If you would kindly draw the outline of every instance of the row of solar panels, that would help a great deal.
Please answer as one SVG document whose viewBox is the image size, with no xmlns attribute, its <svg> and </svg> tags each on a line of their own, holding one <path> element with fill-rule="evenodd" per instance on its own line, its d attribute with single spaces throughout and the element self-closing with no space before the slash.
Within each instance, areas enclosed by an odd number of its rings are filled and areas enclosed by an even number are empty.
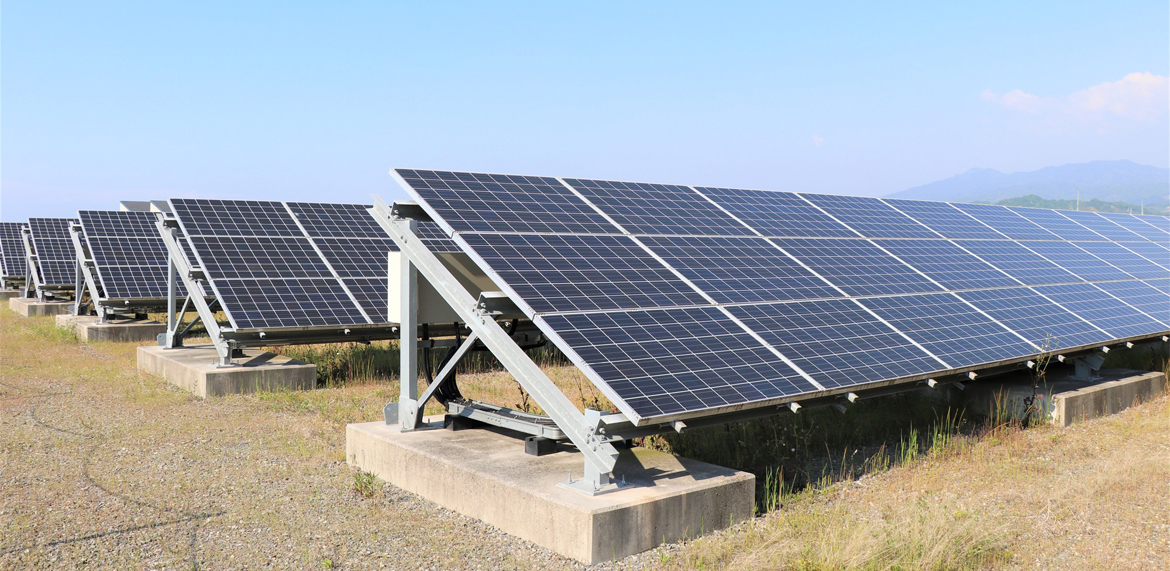
<svg viewBox="0 0 1170 571">
<path fill-rule="evenodd" d="M 409 170 L 395 174 L 438 223 L 419 227 L 432 252 L 466 252 L 627 415 L 636 420 L 672 418 L 727 410 L 832 390 L 977 368 L 1039 354 L 1158 335 L 1170 331 L 1170 223 L 1167 218 L 619 182 Z M 174 199 L 168 204 L 178 224 L 189 264 L 206 275 L 205 293 L 216 297 L 235 331 L 386 323 L 387 255 L 395 246 L 363 205 Z M 152 213 L 80 212 L 81 224 L 105 297 L 164 297 L 166 253 Z M 33 227 L 56 228 L 56 236 L 32 234 L 39 261 L 61 261 L 39 269 L 47 278 L 73 284 L 74 255 L 65 219 L 51 225 L 34 218 Z"/>
<path fill-rule="evenodd" d="M 1036 355 L 1164 334 L 1170 330 L 1170 220 L 1158 217 L 635 183 L 398 169 L 397 178 L 420 203 L 627 415 L 635 420 L 682 418 L 822 392 L 964 371 Z"/>
</svg>

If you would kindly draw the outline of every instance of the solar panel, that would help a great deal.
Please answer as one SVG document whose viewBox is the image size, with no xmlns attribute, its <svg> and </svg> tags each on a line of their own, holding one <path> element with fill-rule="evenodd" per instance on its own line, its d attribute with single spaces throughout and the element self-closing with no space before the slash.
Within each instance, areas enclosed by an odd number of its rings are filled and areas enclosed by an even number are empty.
<svg viewBox="0 0 1170 571">
<path fill-rule="evenodd" d="M 1045 350 L 1052 351 L 1108 342 L 1112 337 L 1029 288 L 1005 288 L 1005 289 L 970 291 L 955 294 Z"/>
<path fill-rule="evenodd" d="M 1022 243 L 1024 246 L 1056 265 L 1086 281 L 1096 281 L 1129 279 L 1133 277 L 1112 265 L 1069 242 L 1057 242 L 1030 241 Z"/>
<path fill-rule="evenodd" d="M 435 211 L 440 219 L 455 232 L 477 231 L 599 233 L 616 234 L 621 232 L 554 178 L 402 169 L 394 169 L 424 203 Z"/>
<path fill-rule="evenodd" d="M 1123 338 L 1149 335 L 1168 331 L 1167 326 L 1101 289 L 1089 284 L 1065 284 L 1067 285 L 1037 286 L 1035 290 L 1117 338 Z"/>
<path fill-rule="evenodd" d="M 948 203 L 927 201 L 896 199 L 881 199 L 888 205 L 905 214 L 944 237 L 954 239 L 1002 239 L 1004 236 L 963 212 Z"/>
<path fill-rule="evenodd" d="M 740 405 L 812 392 L 819 390 L 761 344 L 745 334 L 739 326 L 715 307 L 542 316 L 543 320 L 604 384 L 608 396 L 628 406 L 639 417 L 651 417 Z"/>
<path fill-rule="evenodd" d="M 27 271 L 27 263 L 22 235 L 22 230 L 26 225 L 13 222 L 0 222 L 0 276 L 10 278 L 25 278 Z"/>
<path fill-rule="evenodd" d="M 794 261 L 763 238 L 697 237 L 665 236 L 661 237 L 641 237 L 640 241 L 718 303 L 740 303 L 842 297 L 843 295 Z"/>
<path fill-rule="evenodd" d="M 1031 285 L 1078 282 L 1083 280 L 1016 242 L 1002 241 L 969 240 L 961 242 L 961 247 L 1024 284 Z"/>
<path fill-rule="evenodd" d="M 95 267 L 99 297 L 106 299 L 159 299 L 167 297 L 167 276 L 168 252 L 156 225 L 156 214 L 143 211 L 79 211 L 79 217 L 83 231 L 83 239 L 87 245 Z M 186 290 L 180 281 L 177 285 L 177 296 L 186 297 Z"/>
<path fill-rule="evenodd" d="M 774 242 L 813 270 L 850 295 L 855 296 L 937 292 L 943 290 L 909 267 L 865 240 L 855 239 L 784 239 L 776 238 Z"/>
<path fill-rule="evenodd" d="M 1170 250 L 1157 243 L 1149 242 L 1127 242 L 1122 245 L 1127 249 L 1156 264 L 1170 270 Z"/>
<path fill-rule="evenodd" d="M 1166 268 L 1147 259 L 1128 249 L 1129 243 L 1099 242 L 1073 242 L 1075 246 L 1107 262 L 1123 271 L 1127 274 L 1139 278 L 1155 278 L 1164 276 L 1168 273 Z"/>
<path fill-rule="evenodd" d="M 1170 296 L 1170 278 L 1163 278 L 1159 279 L 1155 279 L 1143 280 L 1143 282 L 1166 294 L 1168 296 Z"/>
<path fill-rule="evenodd" d="M 862 304 L 953 367 L 965 367 L 1029 356 L 1037 352 L 1033 346 L 952 294 L 927 294 L 921 295 L 869 298 L 859 300 Z"/>
<path fill-rule="evenodd" d="M 464 238 L 474 252 L 484 259 L 513 290 L 538 313 L 554 311 L 581 311 L 705 305 L 710 303 L 644 250 L 631 237 L 593 235 L 476 234 L 464 234 Z"/>
<path fill-rule="evenodd" d="M 755 235 L 752 231 L 705 199 L 693 189 L 684 186 L 577 179 L 564 179 L 571 186 L 628 232 L 635 234 L 746 236 Z"/>
<path fill-rule="evenodd" d="M 1170 295 L 1146 283 L 1139 281 L 1126 281 L 1122 282 L 1109 282 L 1097 283 L 1093 285 L 1160 321 L 1165 327 L 1170 327 Z"/>
<path fill-rule="evenodd" d="M 1170 217 L 1138 214 L 1130 215 L 1157 228 L 1170 235 Z M 1158 240 L 1162 242 L 1166 240 Z"/>
<path fill-rule="evenodd" d="M 911 239 L 913 240 L 873 240 L 876 244 L 950 290 L 974 289 L 1016 286 L 1019 282 L 948 241 Z"/>
<path fill-rule="evenodd" d="M 1075 211 L 1061 211 L 1060 214 L 1073 220 L 1081 225 L 1111 241 L 1140 241 L 1148 239 L 1146 236 L 1138 234 L 1095 212 Z"/>
<path fill-rule="evenodd" d="M 802 196 L 819 207 L 830 215 L 864 236 L 878 238 L 939 238 L 937 234 L 909 217 L 876 198 L 830 195 L 809 194 L 801 193 Z"/>
<path fill-rule="evenodd" d="M 858 237 L 857 233 L 836 221 L 795 193 L 787 192 L 701 187 L 696 189 L 765 237 Z"/>
<path fill-rule="evenodd" d="M 953 203 L 954 206 L 1008 237 L 1019 240 L 1059 240 L 1059 237 L 1017 214 L 1007 207 L 991 205 L 982 205 Z"/>
<path fill-rule="evenodd" d="M 1120 213 L 1095 213 L 1100 217 L 1150 241 L 1163 242 L 1170 242 L 1170 232 L 1151 224 L 1136 216 Z"/>
<path fill-rule="evenodd" d="M 1054 210 L 1034 208 L 1009 207 L 1010 210 L 1034 223 L 1064 240 L 1103 240 L 1103 236 L 1087 228 L 1065 216 L 1061 212 Z"/>
<path fill-rule="evenodd" d="M 74 285 L 76 277 L 76 256 L 68 228 L 77 221 L 73 219 L 53 218 L 30 218 L 29 222 L 33 247 L 37 257 L 36 263 L 42 285 L 56 286 Z"/>
<path fill-rule="evenodd" d="M 341 205 L 245 201 L 172 199 L 171 205 L 189 243 L 234 329 L 265 329 L 286 327 L 345 326 L 385 323 L 387 308 L 387 266 L 390 240 L 361 205 Z"/>
<path fill-rule="evenodd" d="M 912 343 L 851 300 L 825 300 L 817 301 L 735 306 L 728 307 L 730 313 L 791 359 L 801 369 L 828 388 L 838 388 L 923 374 L 949 368 Z"/>
</svg>

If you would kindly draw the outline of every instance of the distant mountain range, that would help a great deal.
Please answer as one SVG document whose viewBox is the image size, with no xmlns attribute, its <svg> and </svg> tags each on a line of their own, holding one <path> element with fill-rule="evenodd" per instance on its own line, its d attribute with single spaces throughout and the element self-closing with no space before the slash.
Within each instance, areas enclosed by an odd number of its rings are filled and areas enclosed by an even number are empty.
<svg viewBox="0 0 1170 571">
<path fill-rule="evenodd" d="M 1006 199 L 1035 195 L 1044 199 L 1075 199 L 1079 188 L 1081 201 L 1096 199 L 1107 202 L 1126 202 L 1134 205 L 1165 206 L 1170 203 L 1170 169 L 1142 165 L 1129 161 L 1097 161 L 1048 167 L 1028 172 L 1004 173 L 991 169 L 975 168 L 956 176 L 891 194 L 892 198 L 921 199 L 960 202 L 985 202 L 996 203 Z"/>
</svg>

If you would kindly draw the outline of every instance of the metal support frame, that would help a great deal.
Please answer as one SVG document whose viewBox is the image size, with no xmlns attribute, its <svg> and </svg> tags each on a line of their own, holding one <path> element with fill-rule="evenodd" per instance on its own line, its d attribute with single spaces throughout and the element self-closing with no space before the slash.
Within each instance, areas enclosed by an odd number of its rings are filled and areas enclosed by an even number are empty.
<svg viewBox="0 0 1170 571">
<path fill-rule="evenodd" d="M 1100 368 L 1104 362 L 1105 358 L 1102 354 L 1097 353 L 1074 358 L 1074 373 L 1070 378 L 1081 381 L 1089 381 L 1101 378 L 1094 373 Z"/>
<path fill-rule="evenodd" d="M 225 338 L 215 318 L 214 312 L 206 298 L 199 294 L 202 290 L 200 282 L 192 268 L 187 264 L 187 260 L 178 242 L 178 228 L 176 220 L 160 216 L 156 223 L 168 252 L 167 331 L 159 343 L 166 348 L 174 348 L 182 345 L 182 336 L 189 328 L 179 331 L 183 313 L 189 305 L 194 307 L 199 319 L 203 324 L 217 352 L 218 358 L 216 365 L 220 367 L 231 367 L 236 348 L 232 342 Z M 179 280 L 182 280 L 188 294 L 180 312 L 176 312 Z"/>
<path fill-rule="evenodd" d="M 35 297 L 40 301 L 45 301 L 43 295 L 43 288 L 38 270 L 37 257 L 31 241 L 31 228 L 26 226 L 21 229 L 21 235 L 25 250 L 26 266 L 26 278 L 24 287 L 22 297 Z M 29 294 L 31 290 L 32 295 Z"/>
<path fill-rule="evenodd" d="M 70 227 L 70 237 L 74 247 L 76 260 L 75 266 L 76 270 L 74 298 L 73 315 L 82 315 L 87 304 L 84 300 L 84 292 L 89 291 L 89 303 L 97 315 L 100 323 L 106 323 L 109 316 L 112 312 L 110 308 L 106 307 L 101 298 L 94 273 L 95 265 L 92 256 L 84 242 L 83 231 L 80 223 L 72 223 Z"/>
<path fill-rule="evenodd" d="M 486 309 L 479 307 L 479 302 L 423 243 L 416 233 L 418 214 L 406 209 L 394 210 L 377 196 L 371 213 L 400 249 L 402 268 L 402 331 L 414 333 L 417 322 L 418 276 L 424 277 L 484 345 L 488 348 L 584 456 L 584 477 L 561 484 L 588 494 L 596 494 L 618 489 L 619 484 L 612 478 L 618 452 L 608 441 L 602 413 L 587 409 L 583 415 Z M 400 428 L 412 431 L 416 426 L 419 404 L 417 380 L 417 337 L 413 334 L 402 334 L 400 341 L 402 371 L 400 400 L 397 405 Z"/>
</svg>

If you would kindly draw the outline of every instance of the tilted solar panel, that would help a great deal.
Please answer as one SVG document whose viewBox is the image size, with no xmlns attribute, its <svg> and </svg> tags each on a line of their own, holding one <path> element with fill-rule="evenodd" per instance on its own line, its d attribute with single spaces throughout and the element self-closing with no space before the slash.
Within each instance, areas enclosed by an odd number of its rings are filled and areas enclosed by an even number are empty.
<svg viewBox="0 0 1170 571">
<path fill-rule="evenodd" d="M 29 224 L 34 252 L 37 256 L 36 264 L 42 285 L 55 286 L 74 285 L 76 280 L 76 256 L 69 232 L 69 227 L 78 221 L 73 219 L 55 218 L 30 218 Z"/>
<path fill-rule="evenodd" d="M 1164 243 L 1170 242 L 1170 231 L 1160 228 L 1156 224 L 1152 224 L 1137 216 L 1121 213 L 1094 213 L 1098 216 L 1131 232 L 1142 237 L 1147 240 Z"/>
<path fill-rule="evenodd" d="M 27 262 L 25 249 L 22 236 L 22 232 L 25 224 L 13 222 L 0 222 L 0 277 L 11 278 L 25 278 L 27 270 Z"/>
<path fill-rule="evenodd" d="M 1136 233 L 1116 223 L 1113 219 L 1105 217 L 1096 212 L 1074 211 L 1060 211 L 1061 215 L 1070 219 L 1110 241 L 1141 241 L 1151 239 L 1144 235 Z"/>
<path fill-rule="evenodd" d="M 1138 214 L 1130 215 L 1157 228 L 1170 235 L 1170 217 Z"/>
<path fill-rule="evenodd" d="M 1040 352 L 1090 347 L 1122 338 L 1156 334 L 1167 327 L 1152 309 L 1161 286 L 1134 281 L 1134 276 L 1170 276 L 1148 258 L 1170 251 L 1106 219 L 1044 211 L 1017 213 L 1005 207 L 859 198 L 626 182 L 399 170 L 408 190 L 445 227 L 459 233 L 475 259 L 620 408 L 638 422 L 706 414 L 798 395 L 931 375 L 1034 356 Z M 1140 293 L 1142 301 L 1128 304 L 1109 289 Z M 1021 284 L 1043 286 L 1047 296 Z"/>
<path fill-rule="evenodd" d="M 93 259 L 99 293 L 98 297 L 105 299 L 161 299 L 167 297 L 167 274 L 168 252 L 156 226 L 157 214 L 143 211 L 79 211 L 79 217 L 85 242 Z M 181 280 L 177 285 L 177 295 L 182 298 L 187 295 Z"/>
<path fill-rule="evenodd" d="M 1170 328 L 1170 295 L 1144 282 L 1138 281 L 1123 281 L 1119 282 L 1105 282 L 1092 284 L 1096 287 L 1104 291 L 1152 317 L 1162 323 L 1163 329 Z"/>
<path fill-rule="evenodd" d="M 1153 242 L 1127 242 L 1122 245 L 1127 249 L 1152 262 L 1170 270 L 1170 249 L 1160 244 Z"/>
</svg>

